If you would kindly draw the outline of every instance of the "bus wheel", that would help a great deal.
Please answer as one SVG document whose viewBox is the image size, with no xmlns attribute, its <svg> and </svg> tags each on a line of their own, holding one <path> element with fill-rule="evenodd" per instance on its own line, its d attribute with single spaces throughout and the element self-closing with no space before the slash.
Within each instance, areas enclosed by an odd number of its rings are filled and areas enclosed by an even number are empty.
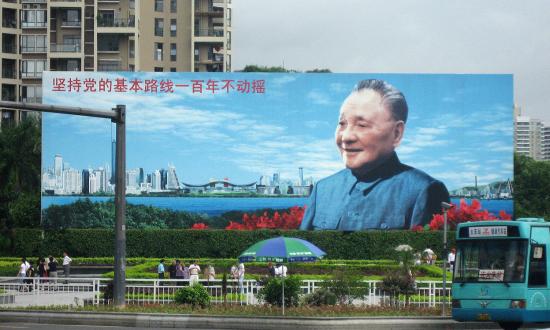
<svg viewBox="0 0 550 330">
<path fill-rule="evenodd" d="M 500 322 L 498 323 L 501 328 L 505 330 L 516 330 L 520 328 L 522 324 L 521 322 Z"/>
</svg>

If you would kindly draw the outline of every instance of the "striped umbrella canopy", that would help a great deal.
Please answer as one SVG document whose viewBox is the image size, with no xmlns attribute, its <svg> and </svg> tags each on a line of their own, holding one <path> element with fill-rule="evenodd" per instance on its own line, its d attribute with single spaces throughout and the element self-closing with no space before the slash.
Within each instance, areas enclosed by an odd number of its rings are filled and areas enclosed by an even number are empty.
<svg viewBox="0 0 550 330">
<path fill-rule="evenodd" d="M 265 240 L 256 243 L 243 252 L 238 258 L 240 262 L 250 262 L 255 261 L 262 262 L 266 262 L 270 261 L 275 262 L 304 262 L 315 261 L 324 257 L 326 253 L 313 244 L 303 239 L 282 236 Z"/>
</svg>

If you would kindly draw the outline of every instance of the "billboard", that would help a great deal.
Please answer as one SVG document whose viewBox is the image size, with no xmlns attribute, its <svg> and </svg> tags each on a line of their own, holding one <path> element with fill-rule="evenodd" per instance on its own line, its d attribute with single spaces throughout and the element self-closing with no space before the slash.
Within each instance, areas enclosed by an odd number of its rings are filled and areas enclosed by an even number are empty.
<svg viewBox="0 0 550 330">
<path fill-rule="evenodd" d="M 126 192 L 128 204 L 127 228 L 195 228 L 258 229 L 267 228 L 331 230 L 408 229 L 433 223 L 443 200 L 458 204 L 461 199 L 494 215 L 514 212 L 510 180 L 513 176 L 513 81 L 511 75 L 398 74 L 198 73 L 92 72 L 45 72 L 43 80 L 43 103 L 108 110 L 121 103 L 127 108 Z M 45 228 L 73 228 L 113 227 L 114 171 L 114 124 L 102 119 L 56 114 L 43 114 L 42 190 L 42 223 Z"/>
</svg>

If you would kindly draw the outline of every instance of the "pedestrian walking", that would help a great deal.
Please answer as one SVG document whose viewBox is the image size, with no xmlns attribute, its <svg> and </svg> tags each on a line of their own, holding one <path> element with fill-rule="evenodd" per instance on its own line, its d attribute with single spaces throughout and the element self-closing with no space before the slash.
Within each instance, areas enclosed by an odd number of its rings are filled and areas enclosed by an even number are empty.
<svg viewBox="0 0 550 330">
<path fill-rule="evenodd" d="M 27 275 L 27 264 L 26 259 L 24 256 L 21 260 L 21 265 L 20 263 L 18 274 L 17 272 L 18 281 L 20 284 L 19 291 L 24 291 L 25 287 L 23 284 L 25 283 L 25 279 Z"/>
<path fill-rule="evenodd" d="M 48 264 L 50 281 L 51 282 L 55 284 L 57 283 L 57 279 L 58 275 L 57 268 L 58 264 L 57 261 L 54 257 L 50 256 L 49 255 L 49 260 Z"/>
<path fill-rule="evenodd" d="M 161 259 L 157 267 L 157 271 L 159 280 L 162 279 L 164 279 L 164 274 L 165 270 L 164 263 L 164 259 Z M 159 282 L 159 285 L 162 285 L 162 282 Z"/>
<path fill-rule="evenodd" d="M 70 271 L 72 260 L 69 256 L 67 252 L 63 252 L 63 262 L 62 264 L 64 272 L 64 277 L 67 278 L 70 276 Z"/>
</svg>

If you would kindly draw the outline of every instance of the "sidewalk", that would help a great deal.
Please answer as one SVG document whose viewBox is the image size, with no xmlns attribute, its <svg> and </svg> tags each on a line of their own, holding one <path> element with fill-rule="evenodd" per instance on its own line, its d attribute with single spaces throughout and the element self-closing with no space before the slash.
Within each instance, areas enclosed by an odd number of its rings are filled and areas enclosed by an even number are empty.
<svg viewBox="0 0 550 330">
<path fill-rule="evenodd" d="M 384 317 L 356 318 L 325 318 L 317 317 L 313 318 L 279 317 L 246 317 L 161 314 L 98 313 L 82 312 L 11 311 L 0 311 L 0 322 L 25 322 L 32 319 L 34 323 L 47 324 L 65 324 L 95 326 L 119 326 L 153 328 L 186 328 L 205 329 L 282 330 L 287 329 L 291 330 L 302 329 L 312 330 L 323 329 L 405 329 L 409 330 L 416 329 L 422 330 L 435 329 L 496 329 L 500 328 L 494 323 L 459 323 L 449 318 L 437 317 L 428 318 L 420 317 L 388 318 Z"/>
</svg>

